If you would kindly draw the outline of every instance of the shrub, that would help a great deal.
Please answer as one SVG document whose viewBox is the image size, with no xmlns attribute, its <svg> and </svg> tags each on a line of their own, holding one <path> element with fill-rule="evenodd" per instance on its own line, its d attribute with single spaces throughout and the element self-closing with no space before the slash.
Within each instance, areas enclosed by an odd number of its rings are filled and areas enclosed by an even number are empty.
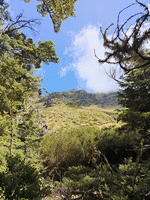
<svg viewBox="0 0 150 200">
<path fill-rule="evenodd" d="M 42 192 L 40 185 L 39 175 L 35 168 L 28 163 L 25 163 L 25 160 L 22 160 L 20 156 L 7 156 L 7 167 L 5 171 L 0 173 L 0 190 L 3 195 L 3 196 L 5 199 L 9 199 L 11 200 L 20 198 L 31 199 L 40 199 Z"/>
<path fill-rule="evenodd" d="M 134 147 L 139 144 L 140 137 L 133 133 L 124 133 L 126 132 L 121 133 L 120 130 L 110 129 L 106 129 L 100 130 L 99 128 L 89 127 L 85 127 L 83 128 L 76 128 L 66 131 L 58 132 L 51 134 L 45 136 L 41 144 L 41 153 L 42 157 L 45 161 L 44 162 L 45 167 L 47 167 L 47 175 L 49 176 L 53 170 L 54 175 L 59 174 L 57 178 L 62 176 L 62 172 L 65 172 L 69 167 L 82 165 L 83 166 L 93 168 L 93 169 L 97 167 L 101 164 L 104 164 L 108 162 L 111 164 L 123 163 L 124 158 L 132 156 L 136 159 L 136 152 L 134 151 Z"/>
<path fill-rule="evenodd" d="M 135 159 L 137 154 L 136 155 L 135 149 L 139 144 L 140 139 L 141 139 L 140 135 L 139 135 L 134 132 L 126 132 L 125 130 L 121 129 L 104 129 L 99 132 L 97 132 L 96 141 L 97 139 L 97 149 L 103 154 L 107 157 L 108 161 L 112 164 L 123 163 L 124 159 L 124 158 L 133 156 Z"/>
<path fill-rule="evenodd" d="M 44 158 L 46 157 L 47 160 L 49 160 L 49 165 L 53 166 L 57 166 L 66 168 L 70 166 L 76 166 L 83 163 L 86 165 L 91 159 L 96 147 L 95 132 L 99 130 L 94 128 L 85 127 L 85 128 L 74 129 L 64 132 L 58 132 L 54 134 L 46 135 L 44 139 L 41 144 L 41 151 Z"/>
</svg>

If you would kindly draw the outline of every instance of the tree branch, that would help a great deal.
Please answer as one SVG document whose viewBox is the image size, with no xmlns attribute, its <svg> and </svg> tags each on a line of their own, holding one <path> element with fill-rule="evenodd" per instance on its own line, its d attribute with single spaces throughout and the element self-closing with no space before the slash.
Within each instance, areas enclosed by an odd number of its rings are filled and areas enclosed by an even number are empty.
<svg viewBox="0 0 150 200">
<path fill-rule="evenodd" d="M 119 64 L 120 68 L 124 71 L 122 72 L 128 73 L 133 70 L 148 67 L 150 66 L 150 56 L 145 55 L 145 50 L 143 50 L 143 46 L 148 39 L 149 41 L 150 35 L 150 28 L 143 32 L 142 28 L 148 20 L 149 22 L 150 14 L 147 6 L 137 0 L 136 1 L 136 3 L 134 3 L 121 10 L 118 15 L 117 24 L 117 26 L 113 34 L 111 39 L 108 39 L 107 35 L 108 29 L 114 24 L 112 24 L 103 32 L 100 26 L 100 31 L 103 37 L 104 42 L 103 46 L 111 51 L 105 53 L 106 58 L 102 59 L 98 58 L 94 50 L 95 57 L 97 58 L 99 63 L 115 64 L 113 65 Z M 121 26 L 119 25 L 120 21 L 120 16 L 123 11 L 129 8 L 134 5 L 138 5 L 137 4 L 142 7 L 145 11 L 131 15 Z M 126 31 L 124 31 L 124 28 L 127 23 L 133 18 L 137 16 L 138 15 L 140 15 L 136 20 L 134 27 L 131 23 L 128 27 Z M 137 62 L 135 66 L 130 66 L 126 64 L 131 62 L 132 64 L 133 60 L 139 60 L 144 62 L 144 64 L 138 64 L 143 62 Z M 114 59 L 115 61 L 116 62 L 111 62 L 110 59 Z M 131 29 L 131 32 L 128 36 L 128 34 Z M 119 36 L 122 34 L 122 37 Z"/>
<path fill-rule="evenodd" d="M 40 19 L 33 19 L 25 20 L 27 19 L 22 19 L 23 17 L 23 13 L 21 13 L 16 17 L 16 21 L 13 21 L 10 25 L 10 22 L 5 28 L 5 33 L 7 33 L 22 29 L 23 28 L 27 28 L 36 33 L 38 33 L 38 31 L 33 28 L 33 26 L 38 25 L 40 25 Z"/>
</svg>

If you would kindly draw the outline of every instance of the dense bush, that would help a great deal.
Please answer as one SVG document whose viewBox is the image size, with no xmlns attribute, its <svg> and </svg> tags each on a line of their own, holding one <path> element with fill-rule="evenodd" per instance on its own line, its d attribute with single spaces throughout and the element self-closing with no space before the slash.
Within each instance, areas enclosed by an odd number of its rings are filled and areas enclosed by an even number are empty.
<svg viewBox="0 0 150 200">
<path fill-rule="evenodd" d="M 104 199 L 115 200 L 142 200 L 145 194 L 149 191 L 150 177 L 150 168 L 149 162 L 139 163 L 137 159 L 136 162 L 132 162 L 132 158 L 124 159 L 124 163 L 119 165 L 118 167 L 112 166 L 112 169 L 106 164 L 100 167 L 100 166 L 96 169 L 92 169 L 84 166 L 70 167 L 68 169 L 64 174 L 63 183 L 70 188 L 70 192 L 74 195 L 77 190 L 78 194 L 82 195 L 83 199 L 86 200 L 92 199 L 95 200 L 99 199 L 100 200 Z"/>
<path fill-rule="evenodd" d="M 140 136 L 133 133 L 120 133 L 120 129 L 108 129 L 100 130 L 99 128 L 89 127 L 85 127 L 83 128 L 77 128 L 66 131 L 54 133 L 52 134 L 46 135 L 41 144 L 41 151 L 43 159 L 45 159 L 45 163 L 44 163 L 48 170 L 48 174 L 53 168 L 62 169 L 62 167 L 64 172 L 68 167 L 82 165 L 87 167 L 96 168 L 99 164 L 103 164 L 109 162 L 110 164 L 123 163 L 124 158 L 132 156 L 136 158 L 136 153 L 134 150 L 135 147 L 138 146 L 140 140 Z"/>
<path fill-rule="evenodd" d="M 108 161 L 112 164 L 123 163 L 125 158 L 133 156 L 135 159 L 137 154 L 135 150 L 139 144 L 140 139 L 141 139 L 140 135 L 136 134 L 132 131 L 133 132 L 129 132 L 123 129 L 124 128 L 119 128 L 117 129 L 106 129 L 102 130 L 99 132 L 97 132 L 96 140 L 97 142 L 97 149 L 103 154 L 107 157 Z"/>
<path fill-rule="evenodd" d="M 41 145 L 41 150 L 43 157 L 47 159 L 50 166 L 57 166 L 66 168 L 69 166 L 76 166 L 83 163 L 86 165 L 87 164 L 91 161 L 94 151 L 95 153 L 96 145 L 97 141 L 95 140 L 96 132 L 99 131 L 98 129 L 85 127 L 87 128 L 74 129 L 64 132 L 59 132 L 47 135 L 45 137 Z"/>
<path fill-rule="evenodd" d="M 142 154 L 139 155 L 139 147 L 142 147 L 142 136 L 136 132 L 127 130 L 123 125 L 121 128 L 113 129 L 101 129 L 92 127 L 76 128 L 66 131 L 58 132 L 51 134 L 45 136 L 41 144 L 41 148 L 42 158 L 45 159 L 44 164 L 46 168 L 46 177 L 52 177 L 66 186 L 72 195 L 76 194 L 76 192 L 86 200 L 92 199 L 97 200 L 95 199 L 126 200 L 136 199 L 138 200 L 142 199 L 144 194 L 148 193 L 148 187 L 150 179 L 149 166 L 148 161 L 146 165 L 139 160 L 143 155 L 144 149 L 142 150 Z"/>
<path fill-rule="evenodd" d="M 30 163 L 26 163 L 20 156 L 7 156 L 7 167 L 5 171 L 0 173 L 0 191 L 2 195 L 1 198 L 13 200 L 14 199 L 22 198 L 29 199 L 40 199 L 40 198 L 42 194 L 42 190 L 40 184 L 41 184 L 39 174 L 36 170 Z"/>
</svg>

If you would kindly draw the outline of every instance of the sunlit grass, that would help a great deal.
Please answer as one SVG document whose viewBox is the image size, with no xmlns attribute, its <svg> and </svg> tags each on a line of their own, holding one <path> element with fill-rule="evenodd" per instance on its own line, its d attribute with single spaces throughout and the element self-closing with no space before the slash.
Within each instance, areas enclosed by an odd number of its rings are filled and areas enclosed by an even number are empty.
<svg viewBox="0 0 150 200">
<path fill-rule="evenodd" d="M 39 109 L 39 115 L 46 120 L 48 127 L 50 133 L 55 132 L 61 130 L 66 130 L 71 128 L 84 126 L 99 127 L 99 128 L 106 127 L 114 127 L 119 125 L 114 118 L 116 114 L 115 107 L 113 109 L 112 107 L 108 108 L 102 108 L 98 106 L 94 105 L 87 107 L 81 106 L 83 107 L 71 107 L 64 104 L 56 104 L 55 106 L 49 107 L 44 107 L 42 103 L 38 103 Z"/>
<path fill-rule="evenodd" d="M 45 135 L 46 140 L 46 142 L 49 137 L 51 142 L 53 142 L 53 136 L 58 141 L 61 134 L 59 133 L 63 133 L 65 137 L 66 136 L 68 130 L 76 128 L 79 130 L 78 128 L 87 127 L 93 127 L 102 129 L 105 128 L 112 128 L 120 126 L 120 125 L 121 124 L 116 122 L 115 117 L 117 114 L 116 107 L 107 107 L 103 108 L 99 106 L 93 105 L 89 106 L 75 107 L 68 106 L 64 104 L 57 104 L 51 107 L 45 107 L 42 103 L 38 103 L 37 106 L 38 106 L 39 114 L 40 118 L 44 118 L 48 126 L 49 131 L 47 132 L 50 133 Z M 57 193 L 55 189 L 50 196 L 46 198 L 48 199 L 59 199 L 58 193 Z M 68 145 L 66 139 L 62 138 L 66 142 L 62 142 L 63 145 Z M 51 149 L 50 150 L 51 153 L 54 149 L 54 145 L 50 145 Z M 70 143 L 74 137 L 70 136 L 69 139 L 71 138 Z M 73 146 L 74 145 L 71 145 L 71 151 Z M 92 137 L 92 135 L 90 132 L 90 136 Z M 65 155 L 64 153 L 65 151 L 64 150 L 63 155 Z M 54 188 L 57 189 L 57 186 Z"/>
</svg>

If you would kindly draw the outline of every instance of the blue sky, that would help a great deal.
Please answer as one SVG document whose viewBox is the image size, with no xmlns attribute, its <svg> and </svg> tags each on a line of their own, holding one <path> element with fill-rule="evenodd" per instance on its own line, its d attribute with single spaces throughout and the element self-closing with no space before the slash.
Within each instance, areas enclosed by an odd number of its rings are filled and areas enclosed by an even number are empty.
<svg viewBox="0 0 150 200">
<path fill-rule="evenodd" d="M 57 54 L 60 59 L 61 64 L 55 64 L 51 63 L 48 65 L 43 64 L 43 68 L 37 73 L 43 76 L 44 80 L 42 81 L 43 87 L 46 87 L 49 93 L 54 92 L 67 91 L 73 89 L 82 89 L 88 92 L 94 92 L 105 93 L 113 91 L 117 91 L 118 87 L 117 83 L 106 75 L 105 70 L 109 71 L 110 66 L 106 64 L 102 65 L 99 65 L 94 55 L 94 49 L 96 49 L 97 56 L 103 59 L 105 50 L 103 47 L 103 41 L 100 32 L 100 25 L 104 31 L 111 23 L 116 24 L 117 16 L 119 11 L 125 7 L 135 2 L 135 0 L 78 0 L 75 6 L 76 18 L 70 18 L 63 22 L 60 32 L 56 34 L 53 29 L 53 25 L 49 16 L 42 18 L 36 11 L 37 0 L 31 0 L 30 3 L 26 3 L 22 0 L 9 0 L 11 7 L 10 7 L 13 17 L 14 17 L 23 11 L 24 15 L 27 19 L 34 18 L 42 19 L 40 26 L 35 27 L 40 33 L 35 36 L 29 30 L 25 30 L 25 32 L 28 36 L 33 38 L 34 42 L 37 43 L 40 39 L 41 41 L 48 40 L 52 40 L 55 45 Z M 127 17 L 136 12 L 140 10 L 138 6 L 133 6 L 121 14 L 120 22 L 123 23 Z M 116 26 L 112 27 L 108 33 L 110 36 L 113 32 L 115 27 Z M 148 4 L 148 0 L 141 0 L 142 3 Z"/>
</svg>

